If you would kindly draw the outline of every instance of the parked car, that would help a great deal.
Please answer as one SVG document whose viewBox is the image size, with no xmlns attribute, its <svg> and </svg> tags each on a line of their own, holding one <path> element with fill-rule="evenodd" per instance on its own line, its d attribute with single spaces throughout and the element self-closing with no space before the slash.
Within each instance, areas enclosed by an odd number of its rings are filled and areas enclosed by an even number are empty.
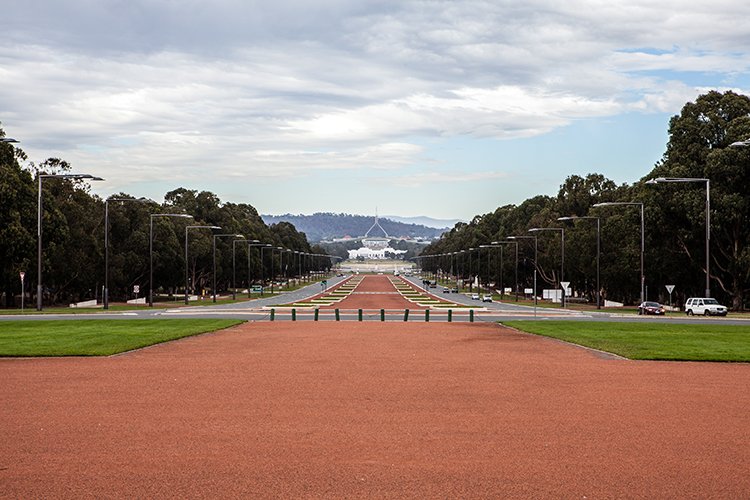
<svg viewBox="0 0 750 500">
<path fill-rule="evenodd" d="M 454 287 L 455 288 L 451 288 L 450 291 L 452 293 L 458 293 L 458 289 Z"/>
<path fill-rule="evenodd" d="M 474 300 L 479 300 L 480 298 L 479 294 L 477 293 L 472 293 L 470 296 L 471 299 Z"/>
<path fill-rule="evenodd" d="M 484 294 L 482 297 L 482 302 L 493 302 L 491 294 Z"/>
<path fill-rule="evenodd" d="M 714 298 L 689 298 L 685 304 L 685 311 L 687 315 L 691 316 L 696 314 L 708 316 L 713 315 L 726 316 L 728 312 L 728 308 L 722 305 Z"/>
<path fill-rule="evenodd" d="M 649 301 L 641 303 L 638 307 L 638 315 L 665 315 L 665 310 L 664 306 L 656 302 L 647 302 Z"/>
<path fill-rule="evenodd" d="M 450 289 L 446 287 L 447 288 L 443 288 L 443 293 L 450 293 L 451 291 Z"/>
</svg>

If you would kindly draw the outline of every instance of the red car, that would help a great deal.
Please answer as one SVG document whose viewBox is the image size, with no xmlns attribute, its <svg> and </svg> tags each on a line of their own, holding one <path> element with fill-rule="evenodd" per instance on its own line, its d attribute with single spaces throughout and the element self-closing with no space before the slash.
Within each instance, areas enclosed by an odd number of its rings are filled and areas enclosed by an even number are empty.
<svg viewBox="0 0 750 500">
<path fill-rule="evenodd" d="M 665 308 L 661 304 L 654 302 L 642 302 L 638 307 L 638 315 L 665 315 Z"/>
</svg>

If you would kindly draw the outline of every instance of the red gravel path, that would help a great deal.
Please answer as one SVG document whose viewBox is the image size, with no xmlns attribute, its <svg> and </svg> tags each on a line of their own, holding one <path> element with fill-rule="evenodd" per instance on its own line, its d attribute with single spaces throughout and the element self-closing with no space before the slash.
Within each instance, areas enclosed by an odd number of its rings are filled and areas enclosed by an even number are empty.
<svg viewBox="0 0 750 500">
<path fill-rule="evenodd" d="M 325 307 L 321 307 L 321 309 L 379 309 L 405 309 L 422 310 L 426 308 L 405 299 L 397 290 L 386 275 L 365 275 L 352 294 L 340 301 L 330 306 Z"/>
<path fill-rule="evenodd" d="M 491 325 L 430 323 L 304 323 L 250 323 L 227 331 L 187 339 L 112 358 L 83 359 L 0 360 L 0 496 L 10 498 L 94 497 L 409 498 L 461 497 L 640 498 L 690 497 L 747 498 L 750 488 L 750 365 L 742 364 L 637 362 L 608 359 L 590 351 Z"/>
</svg>

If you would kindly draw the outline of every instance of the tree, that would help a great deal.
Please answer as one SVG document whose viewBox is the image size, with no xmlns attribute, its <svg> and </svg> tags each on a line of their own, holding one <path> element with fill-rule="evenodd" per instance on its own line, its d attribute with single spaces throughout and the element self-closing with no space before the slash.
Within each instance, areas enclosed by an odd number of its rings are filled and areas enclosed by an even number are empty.
<svg viewBox="0 0 750 500">
<path fill-rule="evenodd" d="M 35 235 L 36 217 L 35 186 L 30 172 L 21 168 L 19 160 L 24 161 L 26 157 L 22 150 L 8 143 L 0 143 L 0 218 L 3 222 L 0 226 L 0 280 L 2 284 L 0 291 L 4 294 L 6 307 L 14 307 L 15 297 L 21 290 L 19 271 L 27 272 L 26 284 L 33 283 L 32 279 L 35 273 L 30 272 L 34 262 L 31 258 L 34 252 L 36 239 Z M 0 138 L 6 135 L 0 126 Z M 26 290 L 30 291 L 27 284 Z"/>
<path fill-rule="evenodd" d="M 647 177 L 673 177 L 706 178 L 711 180 L 711 284 L 714 292 L 729 299 L 734 309 L 743 309 L 750 279 L 750 229 L 747 222 L 750 217 L 750 153 L 745 149 L 729 148 L 732 142 L 750 137 L 750 98 L 730 91 L 723 93 L 712 91 L 698 97 L 694 103 L 686 103 L 680 114 L 671 118 L 669 126 L 670 139 L 664 156 Z M 684 289 L 692 295 L 703 295 L 700 275 L 705 273 L 705 217 L 705 191 L 702 184 L 660 186 L 648 194 L 651 204 L 660 209 L 653 212 L 654 223 L 660 224 L 660 231 L 653 243 L 654 247 L 666 252 L 677 262 L 671 265 L 662 258 L 659 263 L 670 269 L 674 281 L 681 280 Z"/>
</svg>

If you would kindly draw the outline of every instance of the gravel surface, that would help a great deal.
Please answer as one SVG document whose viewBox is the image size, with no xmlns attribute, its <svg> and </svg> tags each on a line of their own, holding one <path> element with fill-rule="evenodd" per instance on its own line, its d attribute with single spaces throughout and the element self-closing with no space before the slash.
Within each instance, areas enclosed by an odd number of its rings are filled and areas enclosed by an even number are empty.
<svg viewBox="0 0 750 500">
<path fill-rule="evenodd" d="M 1 359 L 0 369 L 0 496 L 4 498 L 117 497 L 388 498 L 522 497 L 527 498 L 747 498 L 750 487 L 750 365 L 742 364 L 642 362 L 612 359 L 595 352 L 493 325 L 429 323 L 259 323 L 164 344 L 111 358 Z"/>
<path fill-rule="evenodd" d="M 351 294 L 342 300 L 330 306 L 322 307 L 322 309 L 337 309 L 348 310 L 361 309 L 426 309 L 418 305 L 405 299 L 397 290 L 386 275 L 365 275 Z"/>
</svg>

